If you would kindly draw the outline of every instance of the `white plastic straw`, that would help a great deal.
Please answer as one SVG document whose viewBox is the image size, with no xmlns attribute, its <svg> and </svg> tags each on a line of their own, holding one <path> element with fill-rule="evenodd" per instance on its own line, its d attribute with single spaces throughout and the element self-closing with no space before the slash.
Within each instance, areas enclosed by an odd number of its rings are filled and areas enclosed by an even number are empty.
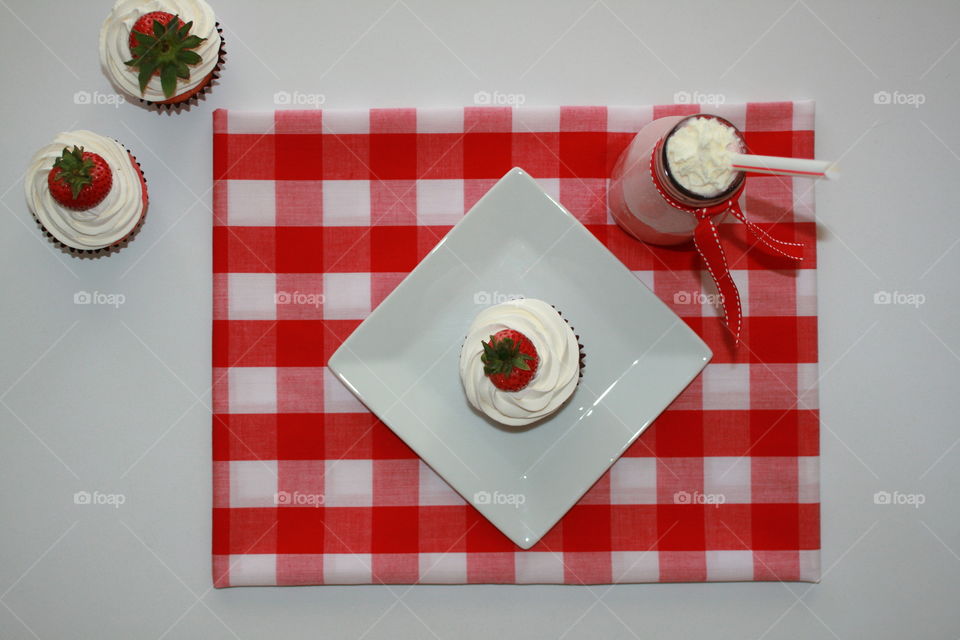
<svg viewBox="0 0 960 640">
<path fill-rule="evenodd" d="M 730 157 L 734 169 L 747 172 L 814 178 L 827 178 L 833 180 L 839 178 L 839 169 L 834 162 L 816 160 L 732 153 Z"/>
</svg>

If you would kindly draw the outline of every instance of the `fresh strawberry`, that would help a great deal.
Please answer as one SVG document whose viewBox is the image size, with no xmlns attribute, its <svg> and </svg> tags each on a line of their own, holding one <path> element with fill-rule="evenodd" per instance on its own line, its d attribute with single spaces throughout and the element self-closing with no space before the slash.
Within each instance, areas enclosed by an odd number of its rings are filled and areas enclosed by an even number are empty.
<svg viewBox="0 0 960 640">
<path fill-rule="evenodd" d="M 523 333 L 510 329 L 504 329 L 491 336 L 488 342 L 482 341 L 483 353 L 481 360 L 484 364 L 484 372 L 495 386 L 506 391 L 517 391 L 527 386 L 536 373 L 539 362 L 538 354 L 532 342 Z"/>
<path fill-rule="evenodd" d="M 154 23 L 158 23 L 165 27 L 175 16 L 167 12 L 161 11 L 155 11 L 143 15 L 136 21 L 131 30 L 129 38 L 129 47 L 132 51 L 138 47 L 139 43 L 136 37 L 137 33 L 144 34 L 149 36 L 154 33 Z"/>
<path fill-rule="evenodd" d="M 175 95 L 177 79 L 190 79 L 190 66 L 202 62 L 201 56 L 192 50 L 197 47 L 206 39 L 189 34 L 194 22 L 183 23 L 177 16 L 162 12 L 152 12 L 143 16 L 135 23 L 130 35 L 130 46 L 132 58 L 124 63 L 130 67 L 138 70 L 138 80 L 141 92 L 144 92 L 150 79 L 159 72 L 162 91 L 168 99 Z"/>
<path fill-rule="evenodd" d="M 100 155 L 90 152 L 85 152 L 82 147 L 75 146 L 71 149 L 65 147 L 60 157 L 56 159 L 51 170 L 48 174 L 48 184 L 52 197 L 63 206 L 73 210 L 82 211 L 100 204 L 112 188 L 112 169 Z"/>
</svg>

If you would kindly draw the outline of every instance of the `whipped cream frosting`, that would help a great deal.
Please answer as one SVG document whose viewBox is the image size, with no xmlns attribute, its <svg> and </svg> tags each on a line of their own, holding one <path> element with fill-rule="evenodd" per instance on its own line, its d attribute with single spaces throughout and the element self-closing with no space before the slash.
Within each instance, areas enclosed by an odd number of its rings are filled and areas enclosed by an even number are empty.
<svg viewBox="0 0 960 640">
<path fill-rule="evenodd" d="M 724 192 L 735 179 L 737 172 L 732 166 L 731 154 L 740 151 L 740 140 L 733 128 L 713 118 L 698 117 L 690 119 L 669 137 L 666 144 L 666 152 L 671 174 L 686 190 L 705 197 L 714 197 Z"/>
<path fill-rule="evenodd" d="M 552 306 L 538 299 L 519 299 L 492 306 L 480 312 L 469 327 L 460 355 L 459 367 L 462 384 L 471 405 L 495 421 L 512 426 L 524 426 L 551 414 L 571 396 L 579 381 L 580 361 L 579 345 L 572 329 Z M 536 348 L 539 359 L 537 371 L 528 385 L 519 391 L 505 391 L 496 387 L 484 373 L 481 358 L 483 352 L 481 343 L 502 329 L 513 329 L 526 335 Z"/>
<path fill-rule="evenodd" d="M 142 181 L 127 150 L 116 141 L 88 131 L 79 130 L 58 134 L 52 143 L 41 148 L 32 159 L 25 178 L 25 191 L 28 205 L 45 229 L 63 244 L 78 249 L 95 250 L 114 244 L 132 231 L 142 216 L 144 207 Z M 104 200 L 94 207 L 84 211 L 75 211 L 63 207 L 53 198 L 48 185 L 48 174 L 65 147 L 82 146 L 84 150 L 102 156 L 112 170 L 112 186 Z"/>
<path fill-rule="evenodd" d="M 190 78 L 177 80 L 176 95 L 186 93 L 200 85 L 217 65 L 221 40 L 217 31 L 214 12 L 204 0 L 118 0 L 101 27 L 99 45 L 101 66 L 117 87 L 132 95 L 149 101 L 160 102 L 168 99 L 163 93 L 158 73 L 151 80 L 142 94 L 139 87 L 137 69 L 124 64 L 132 58 L 129 45 L 129 37 L 133 26 L 142 15 L 155 11 L 164 11 L 178 16 L 184 23 L 194 21 L 190 33 L 207 39 L 193 50 L 201 57 L 201 62 L 190 66 Z"/>
</svg>

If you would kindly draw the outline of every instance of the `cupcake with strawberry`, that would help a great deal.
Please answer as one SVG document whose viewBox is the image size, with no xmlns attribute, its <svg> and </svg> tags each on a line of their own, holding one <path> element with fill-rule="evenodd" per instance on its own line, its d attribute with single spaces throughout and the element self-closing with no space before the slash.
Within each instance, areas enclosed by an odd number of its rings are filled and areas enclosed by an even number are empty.
<svg viewBox="0 0 960 640">
<path fill-rule="evenodd" d="M 554 307 L 539 299 L 519 299 L 492 306 L 481 311 L 472 322 L 461 350 L 459 364 L 461 381 L 469 403 L 489 418 L 501 424 L 517 427 L 526 426 L 552 415 L 569 400 L 578 384 L 583 363 L 583 355 L 575 332 Z"/>
<path fill-rule="evenodd" d="M 75 255 L 97 256 L 106 254 L 125 245 L 139 229 L 145 217 L 148 201 L 146 181 L 136 160 L 119 142 L 88 131 L 80 130 L 58 134 L 52 143 L 41 148 L 32 159 L 25 178 L 25 193 L 29 208 L 50 239 Z"/>
<path fill-rule="evenodd" d="M 212 9 L 204 0 L 118 0 L 102 26 L 99 39 L 101 65 L 113 84 L 122 91 L 150 105 L 170 106 L 183 104 L 206 91 L 213 79 L 218 77 L 223 58 L 223 40 Z"/>
</svg>

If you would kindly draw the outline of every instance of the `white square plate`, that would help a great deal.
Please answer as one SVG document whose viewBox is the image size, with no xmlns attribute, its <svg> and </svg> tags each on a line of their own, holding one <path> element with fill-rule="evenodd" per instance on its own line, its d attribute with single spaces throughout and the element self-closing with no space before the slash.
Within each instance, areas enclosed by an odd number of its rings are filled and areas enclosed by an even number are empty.
<svg viewBox="0 0 960 640">
<path fill-rule="evenodd" d="M 515 543 L 525 549 L 535 544 L 571 507 L 707 364 L 713 354 L 701 339 L 572 216 L 517 167 L 506 174 L 353 333 L 329 360 L 329 368 L 385 423 L 457 491 Z M 517 295 L 542 299 L 559 308 L 580 337 L 586 357 L 582 380 L 570 401 L 554 415 L 523 431 L 497 426 L 469 407 L 460 383 L 458 365 L 460 348 L 470 321 L 484 307 Z"/>
</svg>

